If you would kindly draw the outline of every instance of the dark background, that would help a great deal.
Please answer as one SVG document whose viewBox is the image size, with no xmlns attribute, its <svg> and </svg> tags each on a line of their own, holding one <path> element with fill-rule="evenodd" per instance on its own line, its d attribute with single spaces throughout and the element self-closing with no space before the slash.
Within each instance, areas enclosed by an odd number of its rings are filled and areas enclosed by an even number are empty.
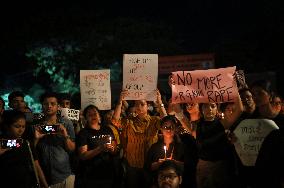
<svg viewBox="0 0 284 188">
<path fill-rule="evenodd" d="M 242 0 L 236 1 L 232 0 L 220 1 L 199 0 L 197 1 L 177 1 L 169 3 L 165 1 L 133 1 L 129 2 L 123 1 L 103 1 L 103 3 L 91 3 L 83 2 L 79 3 L 43 1 L 39 2 L 13 2 L 2 4 L 0 9 L 1 23 L 1 37 L 0 45 L 1 69 L 0 80 L 10 79 L 12 76 L 23 78 L 22 75 L 32 80 L 31 74 L 25 74 L 33 71 L 25 56 L 27 45 L 34 41 L 47 39 L 51 37 L 68 37 L 72 38 L 73 34 L 78 37 L 78 28 L 91 28 L 97 24 L 110 22 L 120 17 L 130 19 L 139 22 L 159 23 L 166 31 L 169 27 L 174 40 L 178 40 L 181 47 L 181 51 L 175 51 L 158 55 L 172 55 L 191 54 L 212 52 L 216 54 L 216 67 L 236 66 L 248 73 L 264 72 L 271 71 L 276 73 L 277 79 L 277 89 L 283 94 L 282 86 L 283 82 L 281 77 L 282 71 L 281 65 L 283 61 L 284 24 L 284 8 L 276 1 L 248 1 Z M 105 27 L 111 27 L 110 24 Z M 103 24 L 99 25 L 104 28 Z"/>
</svg>

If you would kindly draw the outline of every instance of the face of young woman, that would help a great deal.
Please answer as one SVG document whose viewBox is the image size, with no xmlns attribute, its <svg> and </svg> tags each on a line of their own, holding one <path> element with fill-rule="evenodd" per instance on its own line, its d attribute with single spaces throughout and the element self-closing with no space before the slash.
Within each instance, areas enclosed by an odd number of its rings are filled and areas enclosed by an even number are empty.
<svg viewBox="0 0 284 188">
<path fill-rule="evenodd" d="M 107 112 L 104 117 L 106 122 L 109 123 L 110 123 L 114 113 L 114 110 L 111 110 Z"/>
<path fill-rule="evenodd" d="M 246 91 L 240 94 L 240 96 L 244 107 L 244 111 L 249 112 L 254 111 L 255 109 L 255 103 L 253 99 L 252 93 L 250 91 Z"/>
<path fill-rule="evenodd" d="M 206 121 L 213 121 L 215 118 L 217 114 L 217 104 L 215 103 L 206 103 L 202 105 L 202 112 L 203 116 Z"/>
<path fill-rule="evenodd" d="M 91 127 L 91 125 L 96 125 L 100 123 L 101 121 L 100 115 L 99 113 L 95 108 L 91 108 L 91 110 L 90 108 L 86 114 L 86 119 L 88 123 Z"/>
<path fill-rule="evenodd" d="M 274 97 L 271 103 L 273 108 L 275 111 L 275 112 L 279 113 L 281 110 L 282 101 L 281 101 L 280 97 Z"/>
<path fill-rule="evenodd" d="M 9 129 L 9 133 L 12 137 L 17 138 L 21 137 L 23 134 L 25 130 L 26 126 L 26 120 L 23 118 L 21 118 L 19 119 L 11 125 Z"/>
<path fill-rule="evenodd" d="M 186 110 L 190 113 L 195 113 L 199 112 L 199 104 L 197 103 L 187 103 L 186 106 Z"/>
<path fill-rule="evenodd" d="M 171 121 L 167 121 L 161 125 L 161 130 L 164 138 L 165 137 L 173 137 L 175 132 L 173 123 Z"/>
<path fill-rule="evenodd" d="M 146 100 L 136 100 L 134 105 L 136 112 L 137 115 L 146 115 L 148 112 L 148 105 Z"/>
</svg>

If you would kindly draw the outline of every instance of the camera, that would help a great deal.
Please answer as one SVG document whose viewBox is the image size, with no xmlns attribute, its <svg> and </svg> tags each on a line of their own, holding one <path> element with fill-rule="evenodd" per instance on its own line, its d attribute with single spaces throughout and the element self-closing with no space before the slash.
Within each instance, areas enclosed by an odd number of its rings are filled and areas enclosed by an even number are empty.
<svg viewBox="0 0 284 188">
<path fill-rule="evenodd" d="M 43 134 L 51 134 L 58 133 L 59 131 L 59 125 L 57 124 L 53 125 L 40 125 L 40 129 Z"/>
<path fill-rule="evenodd" d="M 5 149 L 8 148 L 19 148 L 21 147 L 23 143 L 23 139 L 1 139 L 1 148 Z"/>
</svg>

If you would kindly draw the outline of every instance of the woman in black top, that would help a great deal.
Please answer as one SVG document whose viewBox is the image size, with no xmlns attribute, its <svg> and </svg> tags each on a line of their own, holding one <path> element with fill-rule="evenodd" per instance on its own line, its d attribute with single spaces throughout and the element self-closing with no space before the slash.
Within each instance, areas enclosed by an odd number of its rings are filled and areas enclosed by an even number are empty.
<svg viewBox="0 0 284 188">
<path fill-rule="evenodd" d="M 233 187 L 234 184 L 233 179 L 233 175 L 234 169 L 231 168 L 234 166 L 233 157 L 233 152 L 232 147 L 227 137 L 227 131 L 234 123 L 238 119 L 242 112 L 243 108 L 239 95 L 235 105 L 235 109 L 229 117 L 222 119 L 217 118 L 218 109 L 216 103 L 206 103 L 201 105 L 201 111 L 203 116 L 197 125 L 196 138 L 197 139 L 198 153 L 199 158 L 197 166 L 197 187 L 200 188 L 210 187 L 211 188 L 222 188 Z"/>
<path fill-rule="evenodd" d="M 147 156 L 144 167 L 149 174 L 151 174 L 150 180 L 150 184 L 152 184 L 154 180 L 158 179 L 156 178 L 157 174 L 156 175 L 157 170 L 163 161 L 168 160 L 172 160 L 174 161 L 181 166 L 185 165 L 184 164 L 185 156 L 186 151 L 184 146 L 177 134 L 176 135 L 177 122 L 176 118 L 173 116 L 165 116 L 161 121 L 161 126 L 162 138 L 159 139 L 156 143 L 151 146 L 147 154 Z"/>
<path fill-rule="evenodd" d="M 89 105 L 84 110 L 83 114 L 87 121 L 86 127 L 80 131 L 76 139 L 76 143 L 78 148 L 78 153 L 80 161 L 78 169 L 78 173 L 76 176 L 76 186 L 85 188 L 90 187 L 95 187 L 108 188 L 115 187 L 114 183 L 115 175 L 115 166 L 113 162 L 113 156 L 116 150 L 116 145 L 114 137 L 112 131 L 109 127 L 100 125 L 101 117 L 99 111 L 97 107 L 93 105 Z"/>
</svg>

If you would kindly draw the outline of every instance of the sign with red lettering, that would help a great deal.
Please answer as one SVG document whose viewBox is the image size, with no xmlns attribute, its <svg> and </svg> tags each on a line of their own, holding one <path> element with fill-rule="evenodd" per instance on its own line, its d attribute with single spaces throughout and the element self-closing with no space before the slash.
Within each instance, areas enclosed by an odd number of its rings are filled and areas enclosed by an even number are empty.
<svg viewBox="0 0 284 188">
<path fill-rule="evenodd" d="M 234 131 L 234 133 L 237 139 L 238 140 L 234 143 L 236 151 L 244 166 L 254 166 L 260 149 L 263 142 L 266 137 L 272 130 L 279 129 L 279 128 L 275 123 L 274 121 L 267 119 L 246 119 L 240 122 L 240 123 Z"/>
<path fill-rule="evenodd" d="M 172 99 L 173 103 L 193 103 L 191 102 L 200 103 L 207 103 L 212 102 L 216 103 L 227 102 L 234 102 L 237 97 L 238 93 L 238 89 L 234 78 L 234 74 L 237 67 L 227 67 L 229 68 L 211 69 L 206 70 L 186 71 L 181 71 L 173 72 L 172 75 L 173 82 L 172 83 Z"/>
<path fill-rule="evenodd" d="M 123 59 L 123 89 L 127 91 L 127 96 L 123 99 L 128 100 L 141 100 L 145 99 L 148 101 L 156 101 L 156 93 L 158 73 L 158 54 L 124 54 Z"/>
<path fill-rule="evenodd" d="M 107 110 L 111 109 L 111 99 L 110 78 L 110 70 L 108 69 L 106 70 L 80 70 L 80 82 L 81 104 L 81 109 L 83 109 L 89 105 L 92 104 L 98 107 L 98 109 L 103 110 Z"/>
</svg>

